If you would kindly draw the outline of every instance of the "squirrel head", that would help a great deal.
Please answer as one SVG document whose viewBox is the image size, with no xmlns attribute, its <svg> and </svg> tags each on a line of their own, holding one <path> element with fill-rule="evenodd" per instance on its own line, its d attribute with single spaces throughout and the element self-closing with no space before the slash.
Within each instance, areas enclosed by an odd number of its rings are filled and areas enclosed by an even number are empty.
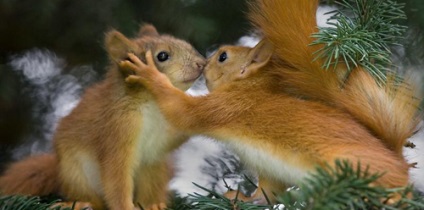
<svg viewBox="0 0 424 210">
<path fill-rule="evenodd" d="M 207 86 L 210 91 L 224 84 L 239 80 L 245 79 L 255 74 L 259 69 L 267 64 L 271 57 L 274 51 L 273 45 L 268 40 L 263 40 L 253 48 L 238 46 L 221 46 L 209 59 L 204 73 Z"/>
<path fill-rule="evenodd" d="M 163 35 L 159 34 L 154 26 L 149 24 L 141 26 L 137 37 L 130 39 L 125 36 L 121 33 L 115 30 L 108 32 L 105 39 L 105 44 L 110 60 L 115 64 L 127 58 L 128 53 L 132 52 L 145 62 L 145 53 L 149 50 L 151 50 L 155 61 L 156 67 L 169 78 L 173 85 L 180 89 L 185 90 L 189 88 L 192 84 L 201 74 L 206 63 L 204 57 L 194 49 L 191 45 L 184 41 L 168 35 Z"/>
</svg>

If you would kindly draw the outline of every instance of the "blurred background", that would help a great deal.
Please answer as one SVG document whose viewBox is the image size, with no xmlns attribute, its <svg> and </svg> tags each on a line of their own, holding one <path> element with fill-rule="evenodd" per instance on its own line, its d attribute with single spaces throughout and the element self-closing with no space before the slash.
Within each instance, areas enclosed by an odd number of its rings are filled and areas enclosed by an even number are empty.
<svg viewBox="0 0 424 210">
<path fill-rule="evenodd" d="M 246 10 L 246 0 L 106 0 L 102 1 L 92 0 L 77 1 L 73 0 L 50 0 L 28 1 L 0 0 L 0 169 L 12 159 L 24 156 L 31 150 L 24 150 L 14 158 L 15 150 L 19 145 L 37 143 L 32 150 L 48 147 L 48 142 L 54 123 L 45 117 L 56 118 L 61 117 L 62 113 L 56 113 L 68 105 L 58 101 L 61 96 L 69 95 L 75 99 L 68 99 L 67 103 L 74 103 L 85 87 L 102 78 L 107 62 L 107 58 L 103 45 L 104 34 L 109 30 L 116 29 L 130 37 L 137 34 L 140 24 L 145 23 L 153 23 L 161 33 L 167 33 L 190 42 L 204 55 L 208 48 L 224 43 L 232 43 L 249 31 L 249 26 L 244 17 Z"/>
<path fill-rule="evenodd" d="M 248 1 L 244 0 L 88 0 L 81 1 L 73 0 L 40 0 L 36 1 L 24 0 L 0 0 L 0 173 L 7 163 L 25 156 L 35 151 L 48 150 L 52 133 L 58 120 L 69 112 L 78 101 L 80 95 L 86 87 L 102 78 L 107 61 L 107 57 L 103 47 L 104 33 L 113 28 L 118 30 L 130 37 L 136 34 L 142 22 L 154 24 L 160 33 L 167 33 L 190 42 L 204 56 L 208 49 L 212 49 L 219 45 L 235 43 L 240 37 L 251 33 L 251 28 L 245 17 Z M 405 5 L 405 11 L 408 17 L 402 24 L 410 26 L 401 47 L 394 47 L 394 60 L 402 71 L 412 72 L 421 89 L 422 69 L 424 61 L 424 42 L 423 38 L 424 20 L 424 0 L 401 0 Z"/>
</svg>

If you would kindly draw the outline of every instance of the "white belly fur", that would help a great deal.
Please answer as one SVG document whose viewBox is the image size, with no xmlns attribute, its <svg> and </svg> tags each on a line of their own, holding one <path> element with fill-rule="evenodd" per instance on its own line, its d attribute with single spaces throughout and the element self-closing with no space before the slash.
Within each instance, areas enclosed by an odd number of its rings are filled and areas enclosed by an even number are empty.
<svg viewBox="0 0 424 210">
<path fill-rule="evenodd" d="M 307 170 L 300 168 L 300 164 L 296 164 L 296 159 L 294 156 L 290 157 L 287 157 L 287 161 L 278 157 L 273 156 L 270 151 L 273 149 L 267 150 L 264 145 L 249 145 L 242 142 L 247 142 L 236 139 L 232 139 L 225 141 L 234 152 L 239 155 L 241 161 L 245 163 L 249 167 L 257 172 L 281 181 L 288 184 L 295 184 L 306 176 Z"/>
<path fill-rule="evenodd" d="M 102 190 L 103 188 L 101 182 L 100 168 L 97 162 L 89 155 L 84 154 L 86 153 L 80 152 L 82 153 L 77 153 L 79 154 L 75 156 L 79 161 L 74 162 L 76 163 L 80 163 L 83 171 L 85 175 L 86 180 L 78 180 L 80 181 L 75 184 L 79 183 L 86 184 L 90 186 L 90 188 L 97 192 L 97 194 L 102 195 L 104 194 Z M 78 170 L 74 170 L 78 173 L 80 171 Z"/>
<path fill-rule="evenodd" d="M 137 157 L 136 159 L 141 161 L 141 163 L 146 164 L 151 164 L 159 160 L 163 160 L 164 156 L 167 151 L 168 146 L 175 137 L 175 132 L 171 132 L 172 130 L 169 125 L 165 118 L 161 113 L 158 106 L 155 102 L 148 102 L 142 106 L 142 113 L 143 119 L 141 131 L 138 138 L 136 155 Z"/>
</svg>

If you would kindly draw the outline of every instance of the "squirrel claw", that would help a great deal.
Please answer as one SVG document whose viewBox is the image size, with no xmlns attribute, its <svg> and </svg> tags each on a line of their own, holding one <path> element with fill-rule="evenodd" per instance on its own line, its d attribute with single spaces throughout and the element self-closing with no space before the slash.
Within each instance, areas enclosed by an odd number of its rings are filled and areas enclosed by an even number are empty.
<svg viewBox="0 0 424 210">
<path fill-rule="evenodd" d="M 128 72 L 129 71 L 133 72 L 134 71 L 138 68 L 137 67 L 135 64 L 128 60 L 124 60 L 119 62 L 119 67 L 123 70 Z"/>
<path fill-rule="evenodd" d="M 140 76 L 133 75 L 129 75 L 125 80 L 126 83 L 135 84 L 135 83 L 139 83 L 141 78 Z"/>
<path fill-rule="evenodd" d="M 122 61 L 120 61 L 118 65 L 119 65 L 120 69 L 124 75 L 134 75 L 135 73 L 133 69 L 127 64 L 127 62 L 130 63 L 130 61 L 126 60 Z"/>
<path fill-rule="evenodd" d="M 147 208 L 144 209 L 146 210 L 165 210 L 167 207 L 165 203 L 160 203 L 158 204 L 154 204 L 150 206 Z"/>
</svg>

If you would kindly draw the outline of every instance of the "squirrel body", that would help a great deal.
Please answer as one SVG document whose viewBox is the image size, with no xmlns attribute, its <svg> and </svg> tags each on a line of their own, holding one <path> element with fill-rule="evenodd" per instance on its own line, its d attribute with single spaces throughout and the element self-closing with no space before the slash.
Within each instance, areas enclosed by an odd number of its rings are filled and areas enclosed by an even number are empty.
<svg viewBox="0 0 424 210">
<path fill-rule="evenodd" d="M 133 39 L 129 39 L 117 31 L 111 31 L 106 35 L 105 44 L 111 63 L 105 79 L 101 82 L 87 89 L 76 108 L 67 116 L 63 118 L 60 122 L 53 139 L 54 152 L 51 156 L 57 155 L 57 164 L 50 167 L 57 168 L 58 173 L 49 173 L 53 176 L 48 179 L 59 181 L 56 190 L 48 193 L 58 192 L 68 200 L 73 200 L 90 203 L 93 209 L 119 209 L 132 210 L 140 205 L 145 209 L 164 209 L 167 201 L 168 184 L 173 172 L 168 154 L 187 140 L 188 136 L 170 126 L 161 113 L 150 93 L 142 85 L 128 85 L 124 80 L 129 72 L 124 72 L 119 69 L 117 62 L 126 58 L 128 52 L 133 52 L 142 58 L 147 50 L 152 50 L 156 55 L 156 61 L 161 71 L 169 77 L 173 84 L 182 90 L 188 89 L 194 81 L 201 74 L 204 64 L 204 58 L 186 42 L 167 35 L 160 35 L 152 25 L 145 25 L 140 29 L 139 36 Z M 14 188 L 4 181 L 14 175 L 13 164 L 6 175 L 0 178 L 0 191 L 9 194 L 15 193 L 38 195 L 46 193 L 42 186 L 32 192 L 25 189 Z M 36 170 L 41 164 L 26 170 Z"/>
<path fill-rule="evenodd" d="M 175 88 L 165 76 L 156 70 L 151 54 L 146 54 L 147 64 L 130 54 L 129 61 L 122 61 L 120 67 L 134 71 L 136 75 L 131 75 L 125 80 L 131 84 L 141 83 L 151 91 L 165 117 L 174 127 L 191 135 L 196 134 L 207 135 L 226 143 L 236 151 L 241 160 L 258 172 L 260 185 L 268 195 L 284 192 L 286 184 L 296 184 L 317 166 L 334 166 L 336 160 L 348 160 L 355 168 L 359 162 L 363 171 L 369 166 L 369 173 L 385 173 L 374 184 L 389 188 L 406 186 L 409 180 L 408 173 L 409 165 L 401 154 L 403 145 L 418 124 L 418 100 L 414 96 L 413 89 L 389 81 L 383 86 L 378 85 L 371 76 L 359 67 L 354 69 L 348 80 L 343 85 L 341 73 L 334 71 L 326 71 L 321 68 L 322 61 L 314 60 L 313 54 L 318 46 L 308 46 L 313 40 L 310 34 L 316 31 L 315 17 L 318 1 L 304 0 L 268 0 L 256 2 L 249 15 L 252 20 L 264 33 L 265 39 L 253 48 L 230 46 L 224 46 L 217 50 L 208 60 L 204 73 L 210 94 L 199 97 L 192 97 Z"/>
<path fill-rule="evenodd" d="M 417 96 L 413 86 L 401 85 L 396 80 L 394 75 L 387 75 L 388 79 L 383 87 L 377 83 L 374 78 L 359 66 L 352 70 L 351 74 L 346 78 L 348 68 L 339 64 L 335 70 L 323 70 L 323 60 L 315 59 L 315 54 L 323 45 L 310 45 L 315 40 L 311 35 L 319 31 L 316 22 L 316 11 L 319 2 L 315 0 L 311 1 L 293 1 L 285 0 L 281 1 L 273 0 L 270 1 L 258 1 L 252 6 L 248 16 L 254 26 L 263 33 L 264 37 L 275 46 L 275 56 L 280 58 L 279 62 L 281 67 L 274 71 L 276 77 L 280 78 L 279 82 L 281 87 L 285 92 L 295 96 L 319 101 L 342 109 L 350 113 L 359 121 L 367 127 L 392 150 L 402 157 L 402 148 L 406 141 L 416 129 L 419 119 L 417 114 L 421 96 Z"/>
</svg>

